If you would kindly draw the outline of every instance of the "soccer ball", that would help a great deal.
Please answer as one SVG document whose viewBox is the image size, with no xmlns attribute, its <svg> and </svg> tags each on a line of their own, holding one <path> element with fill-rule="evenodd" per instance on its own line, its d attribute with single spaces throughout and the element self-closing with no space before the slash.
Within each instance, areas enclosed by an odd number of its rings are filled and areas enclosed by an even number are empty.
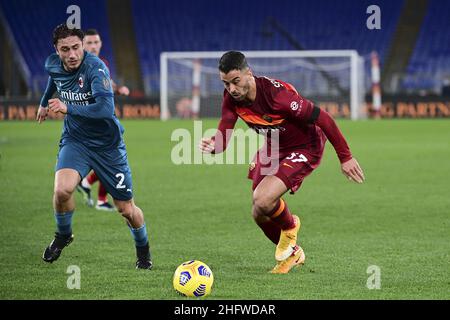
<svg viewBox="0 0 450 320">
<path fill-rule="evenodd" d="M 173 279 L 173 286 L 176 291 L 180 294 L 184 296 L 191 297 L 203 297 L 209 295 L 211 291 L 212 286 L 214 279 L 213 274 L 210 268 L 204 263 L 200 261 L 196 260 L 192 260 L 187 262 L 182 263 L 176 270 Z"/>
</svg>

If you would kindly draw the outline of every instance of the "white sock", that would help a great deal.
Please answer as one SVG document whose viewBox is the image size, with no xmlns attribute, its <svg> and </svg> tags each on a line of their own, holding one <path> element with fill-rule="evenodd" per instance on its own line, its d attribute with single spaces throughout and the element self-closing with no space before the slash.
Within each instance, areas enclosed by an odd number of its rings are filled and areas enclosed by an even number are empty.
<svg viewBox="0 0 450 320">
<path fill-rule="evenodd" d="M 91 183 L 90 185 L 87 179 L 88 178 L 83 178 L 85 179 L 82 179 L 81 184 L 84 188 L 88 188 L 89 190 L 91 187 Z"/>
</svg>

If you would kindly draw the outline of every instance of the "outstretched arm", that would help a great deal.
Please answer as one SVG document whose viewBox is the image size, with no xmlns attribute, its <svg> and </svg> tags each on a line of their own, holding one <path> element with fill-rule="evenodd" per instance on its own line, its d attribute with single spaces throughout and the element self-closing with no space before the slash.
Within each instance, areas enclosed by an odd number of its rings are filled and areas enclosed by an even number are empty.
<svg viewBox="0 0 450 320">
<path fill-rule="evenodd" d="M 344 175 L 350 180 L 361 184 L 365 180 L 363 172 L 356 159 L 352 155 L 345 139 L 333 118 L 325 111 L 316 106 L 310 101 L 300 96 L 296 90 L 290 89 L 288 84 L 287 89 L 281 89 L 273 93 L 274 109 L 278 110 L 295 121 L 303 123 L 315 124 L 322 129 L 328 139 L 335 149 L 341 164 L 341 169 Z"/>
<path fill-rule="evenodd" d="M 199 145 L 200 150 L 204 153 L 211 153 L 215 154 L 223 152 L 226 148 L 228 144 L 234 128 L 235 122 L 228 121 L 221 119 L 215 136 L 207 138 L 202 138 L 202 139 Z"/>
<path fill-rule="evenodd" d="M 223 152 L 226 148 L 228 144 L 237 119 L 237 114 L 234 112 L 232 107 L 227 100 L 225 96 L 222 106 L 222 116 L 217 129 L 215 136 L 207 138 L 202 138 L 199 145 L 200 150 L 204 153 L 214 153 L 214 154 Z"/>
<path fill-rule="evenodd" d="M 364 175 L 362 170 L 360 166 L 355 158 L 353 158 L 347 143 L 345 139 L 333 118 L 324 110 L 318 108 L 313 110 L 312 115 L 318 113 L 317 119 L 314 123 L 321 128 L 336 151 L 336 152 L 341 163 L 341 169 L 344 175 L 350 180 L 359 183 L 363 183 L 364 179 Z"/>
</svg>

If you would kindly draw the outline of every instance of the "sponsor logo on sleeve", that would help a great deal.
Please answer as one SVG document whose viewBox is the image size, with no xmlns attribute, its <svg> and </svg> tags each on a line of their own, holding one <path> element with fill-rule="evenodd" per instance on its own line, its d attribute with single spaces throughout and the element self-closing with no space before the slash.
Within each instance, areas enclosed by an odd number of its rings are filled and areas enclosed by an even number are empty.
<svg viewBox="0 0 450 320">
<path fill-rule="evenodd" d="M 291 110 L 295 111 L 295 112 L 298 116 L 302 110 L 304 100 L 302 99 L 301 98 L 299 102 L 295 101 L 292 101 L 290 105 Z"/>
</svg>

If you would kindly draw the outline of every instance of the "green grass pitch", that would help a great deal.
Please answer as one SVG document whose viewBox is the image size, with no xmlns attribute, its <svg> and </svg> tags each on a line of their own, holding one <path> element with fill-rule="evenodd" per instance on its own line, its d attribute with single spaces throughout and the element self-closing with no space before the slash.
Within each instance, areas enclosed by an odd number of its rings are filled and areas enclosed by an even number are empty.
<svg viewBox="0 0 450 320">
<path fill-rule="evenodd" d="M 215 281 L 210 299 L 450 299 L 450 120 L 425 120 L 337 121 L 365 172 L 366 184 L 359 185 L 348 182 L 341 173 L 337 158 L 332 146 L 328 143 L 322 164 L 305 182 L 297 195 L 285 197 L 290 209 L 302 218 L 302 227 L 299 238 L 307 256 L 305 266 L 285 275 L 272 275 L 267 273 L 274 265 L 274 247 L 251 219 L 251 182 L 246 178 L 248 165 L 173 165 L 170 156 L 175 142 L 171 142 L 171 133 L 177 128 L 193 129 L 193 121 L 123 121 L 130 164 L 132 169 L 135 199 L 146 215 L 154 263 L 153 271 L 134 270 L 135 255 L 132 237 L 119 214 L 96 211 L 85 206 L 80 195 L 76 194 L 77 205 L 73 225 L 75 240 L 54 264 L 46 264 L 41 259 L 42 252 L 51 240 L 55 228 L 52 205 L 54 167 L 62 122 L 48 121 L 41 125 L 31 122 L 0 122 L 0 272 L 0 299 L 182 299 L 172 289 L 172 276 L 177 266 L 186 260 L 197 259 L 208 264 L 214 273 Z M 69 290 L 66 285 L 69 275 L 65 272 L 71 264 L 81 269 L 81 289 Z M 381 289 L 369 290 L 366 285 L 369 276 L 366 269 L 374 264 L 380 268 Z M 215 128 L 218 120 L 205 120 L 202 128 Z"/>
</svg>

